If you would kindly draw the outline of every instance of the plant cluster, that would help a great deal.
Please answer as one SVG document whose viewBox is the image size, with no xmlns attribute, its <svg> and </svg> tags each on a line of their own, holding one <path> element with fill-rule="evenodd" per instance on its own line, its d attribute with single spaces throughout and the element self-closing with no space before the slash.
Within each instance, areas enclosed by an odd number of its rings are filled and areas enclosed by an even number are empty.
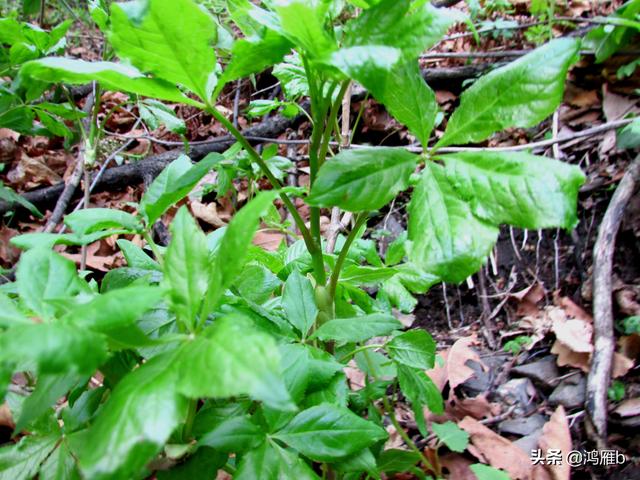
<svg viewBox="0 0 640 480">
<path fill-rule="evenodd" d="M 395 419 L 394 402 L 404 398 L 413 408 L 418 428 L 425 437 L 431 429 L 450 449 L 463 451 L 468 439 L 453 423 L 428 425 L 423 411 L 443 412 L 441 392 L 425 372 L 435 366 L 436 344 L 426 330 L 405 330 L 392 310 L 412 311 L 417 294 L 440 282 L 461 282 L 482 266 L 503 224 L 532 229 L 575 226 L 577 193 L 585 178 L 577 167 L 529 153 L 480 150 L 444 154 L 448 146 L 482 142 L 493 134 L 509 127 L 532 127 L 550 115 L 561 102 L 566 74 L 578 57 L 578 39 L 555 39 L 528 55 L 477 80 L 463 94 L 441 137 L 431 141 L 438 108 L 434 93 L 423 80 L 416 57 L 440 38 L 458 17 L 423 0 L 353 0 L 349 6 L 334 0 L 269 0 L 258 6 L 248 0 L 227 0 L 225 13 L 243 34 L 230 45 L 219 32 L 217 20 L 192 0 L 149 0 L 113 4 L 109 13 L 95 0 L 91 11 L 119 60 L 92 62 L 55 56 L 30 60 L 19 70 L 19 82 L 97 83 L 103 88 L 142 97 L 150 117 L 163 115 L 159 100 L 190 105 L 210 114 L 238 140 L 233 155 L 211 154 L 194 165 L 186 154 L 171 163 L 147 188 L 134 213 L 92 207 L 65 216 L 68 233 L 29 233 L 13 239 L 23 251 L 14 282 L 3 286 L 0 295 L 0 387 L 17 421 L 15 432 L 29 432 L 17 443 L 0 449 L 1 478 L 142 478 L 154 470 L 158 478 L 198 478 L 222 468 L 240 479 L 379 478 L 381 473 L 411 472 L 422 478 L 442 476 L 438 463 L 425 457 Z M 309 146 L 310 188 L 285 187 L 272 148 L 260 154 L 215 104 L 224 86 L 273 66 L 290 101 L 308 95 L 312 128 Z M 257 192 L 226 226 L 206 236 L 185 206 L 179 208 L 170 226 L 171 240 L 166 248 L 154 243 L 150 230 L 163 214 L 182 200 L 210 170 L 224 171 L 231 161 L 253 178 L 266 178 L 272 188 Z M 335 148 L 332 139 L 343 145 L 337 117 L 350 82 L 358 82 L 409 130 L 424 151 L 420 155 L 401 148 Z M 84 245 L 115 234 L 128 266 L 109 271 L 99 285 L 52 248 L 57 244 Z M 410 191 L 408 231 L 393 242 L 382 259 L 364 234 L 368 219 L 404 191 Z M 298 239 L 270 253 L 251 244 L 261 221 L 279 222 L 275 201 L 288 209 Z M 337 208 L 354 213 L 355 226 L 329 249 L 320 229 L 321 208 Z M 384 450 L 389 420 L 410 450 Z M 348 364 L 364 373 L 365 387 L 351 390 L 344 372 Z M 478 478 L 506 478 L 505 473 L 476 464 Z M 15 373 L 22 373 L 27 383 L 23 390 L 6 389 Z M 149 251 L 124 238 L 132 233 L 145 237 Z M 309 219 L 303 218 L 293 201 L 300 198 L 309 208 Z"/>
</svg>

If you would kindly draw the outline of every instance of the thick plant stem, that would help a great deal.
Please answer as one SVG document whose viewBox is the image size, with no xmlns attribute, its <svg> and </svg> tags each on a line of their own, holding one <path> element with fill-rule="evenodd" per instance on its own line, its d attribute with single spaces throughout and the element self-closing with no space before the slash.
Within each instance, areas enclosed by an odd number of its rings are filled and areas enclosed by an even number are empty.
<svg viewBox="0 0 640 480">
<path fill-rule="evenodd" d="M 331 108 L 327 124 L 324 133 L 318 157 L 318 168 L 322 167 L 326 159 L 326 157 L 333 127 L 336 122 L 338 112 L 342 104 L 342 100 L 350 83 L 349 81 L 345 81 L 341 86 L 337 97 Z"/>
<path fill-rule="evenodd" d="M 366 223 L 368 216 L 368 212 L 361 212 L 356 219 L 355 225 L 349 234 L 341 250 L 330 278 L 329 287 L 329 294 L 331 299 L 334 299 L 338 281 L 342 267 L 343 266 L 352 243 L 355 239 L 358 232 L 362 226 Z"/>
<path fill-rule="evenodd" d="M 280 197 L 293 218 L 297 226 L 301 233 L 307 249 L 312 256 L 314 271 L 314 277 L 318 283 L 323 284 L 326 282 L 326 276 L 320 243 L 315 240 L 312 236 L 304 221 L 291 200 L 286 193 L 281 192 Z M 208 105 L 206 110 L 228 130 L 244 148 L 252 159 L 260 168 L 271 184 L 276 189 L 281 189 L 282 185 L 273 174 L 258 152 L 253 147 L 251 144 L 233 124 L 213 106 Z"/>
</svg>

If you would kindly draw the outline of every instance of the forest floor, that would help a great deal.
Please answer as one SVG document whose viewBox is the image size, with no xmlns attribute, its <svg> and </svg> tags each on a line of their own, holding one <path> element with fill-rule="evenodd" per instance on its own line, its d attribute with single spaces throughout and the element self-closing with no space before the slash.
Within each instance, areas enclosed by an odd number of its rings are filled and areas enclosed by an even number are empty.
<svg viewBox="0 0 640 480">
<path fill-rule="evenodd" d="M 437 420 L 454 420 L 471 435 L 471 453 L 440 453 L 440 462 L 455 480 L 465 480 L 474 457 L 511 473 L 523 467 L 516 459 L 528 459 L 544 439 L 570 429 L 569 449 L 588 453 L 596 448 L 585 431 L 585 391 L 592 341 L 592 252 L 602 218 L 619 180 L 637 152 L 616 149 L 615 129 L 559 143 L 538 152 L 582 167 L 588 178 L 579 195 L 579 225 L 573 233 L 560 230 L 528 231 L 504 227 L 488 265 L 461 285 L 437 285 L 420 298 L 413 315 L 402 315 L 404 322 L 427 329 L 437 340 L 441 362 L 430 375 L 444 391 L 447 412 Z M 14 235 L 42 230 L 58 198 L 61 182 L 69 178 L 75 166 L 75 152 L 65 149 L 61 138 L 25 137 L 0 128 L 1 180 L 34 202 L 46 215 L 39 220 L 22 211 L 6 213 L 0 231 L 0 264 L 9 276 L 21 253 L 8 242 Z M 640 85 L 638 74 L 621 80 L 616 77 L 617 68 L 635 57 L 617 56 L 600 65 L 587 55 L 570 73 L 563 104 L 553 119 L 531 130 L 513 129 L 489 141 L 489 146 L 509 146 L 567 135 L 621 119 L 639 109 L 636 92 Z M 145 159 L 160 159 L 181 146 L 181 138 L 162 127 L 152 132 L 139 124 L 137 110 L 128 107 L 126 94 L 105 92 L 101 119 L 114 109 L 105 123 L 104 158 L 117 149 L 124 147 L 106 173 L 91 197 L 91 206 L 130 209 L 155 171 L 144 166 Z M 524 35 L 525 28 L 484 35 L 478 45 L 463 25 L 423 57 L 423 67 L 443 111 L 451 113 L 463 88 L 479 72 L 511 59 L 512 52 L 535 47 Z M 609 447 L 635 458 L 635 462 L 606 466 L 583 463 L 572 470 L 572 478 L 640 479 L 640 336 L 616 331 L 618 351 L 614 368 L 615 381 L 609 404 Z M 640 192 L 634 193 L 616 240 L 613 291 L 615 320 L 640 315 Z M 273 114 L 255 120 L 244 115 L 251 100 L 277 97 L 280 93 L 276 78 L 265 72 L 252 82 L 241 82 L 223 93 L 220 101 L 240 127 L 282 141 L 308 138 L 309 124 L 302 118 L 287 120 Z M 354 90 L 350 113 L 354 119 L 362 108 L 362 120 L 353 137 L 354 144 L 401 145 L 412 143 L 408 133 L 375 102 Z M 247 180 L 237 180 L 231 195 L 216 199 L 213 193 L 186 201 L 206 232 L 225 225 L 248 196 Z M 202 157 L 213 144 L 223 149 L 230 144 L 222 127 L 207 115 L 183 106 L 171 106 L 186 123 L 194 160 Z M 406 227 L 406 205 L 401 197 L 369 222 L 368 237 L 379 239 L 380 251 Z M 89 246 L 87 265 L 96 279 L 125 262 L 112 237 Z M 84 27 L 75 31 L 68 54 L 92 60 L 98 58 L 102 40 Z M 280 145 L 278 153 L 296 161 L 296 168 L 288 172 L 290 183 L 304 186 L 308 181 L 305 145 Z M 572 2 L 563 15 L 590 18 L 612 12 L 621 2 L 584 2 Z M 421 438 L 410 409 L 401 404 L 396 408 L 403 425 L 432 458 L 433 438 Z M 255 242 L 274 250 L 286 236 L 266 229 L 259 232 Z M 532 21 L 526 9 L 516 6 L 511 14 L 498 13 L 488 17 L 526 24 Z M 78 249 L 58 247 L 66 255 L 79 261 Z M 494 56 L 476 58 L 472 53 L 489 52 Z M 158 240 L 166 242 L 166 231 L 157 231 Z M 467 58 L 450 57 L 451 53 L 469 53 Z M 560 27 L 556 33 L 570 34 L 570 27 Z M 215 174 L 205 178 L 206 183 L 216 183 Z M 76 100 L 80 106 L 87 98 L 80 93 Z M 324 225 L 328 228 L 330 212 L 325 212 Z M 175 210 L 163 218 L 167 225 Z M 403 442 L 397 434 L 389 442 Z"/>
</svg>

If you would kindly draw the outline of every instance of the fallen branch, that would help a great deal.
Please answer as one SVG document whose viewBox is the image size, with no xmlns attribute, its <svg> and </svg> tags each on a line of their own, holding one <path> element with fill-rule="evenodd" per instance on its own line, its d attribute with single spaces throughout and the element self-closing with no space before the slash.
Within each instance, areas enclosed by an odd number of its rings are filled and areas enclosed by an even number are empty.
<svg viewBox="0 0 640 480">
<path fill-rule="evenodd" d="M 160 154 L 151 156 L 143 160 L 136 162 L 106 169 L 99 180 L 95 185 L 94 191 L 117 190 L 122 189 L 124 186 L 143 183 L 145 179 L 154 178 L 171 162 L 184 152 L 184 148 L 177 148 Z M 288 128 L 305 118 L 301 116 L 294 119 L 288 119 L 281 116 L 276 116 L 267 122 L 247 129 L 243 132 L 249 137 L 270 138 L 278 136 Z M 55 203 L 62 193 L 65 187 L 65 183 L 61 182 L 52 186 L 24 193 L 22 196 L 38 207 L 43 209 Z M 224 136 L 218 138 L 214 141 L 191 146 L 189 157 L 196 162 L 211 152 L 224 152 L 236 142 L 232 136 Z M 21 208 L 19 204 L 1 201 L 0 206 L 0 216 L 16 208 Z M 92 183 L 96 178 L 96 173 L 92 177 Z"/>
<path fill-rule="evenodd" d="M 612 306 L 612 268 L 615 240 L 626 206 L 634 191 L 640 172 L 640 156 L 638 156 L 629 167 L 620 182 L 608 206 L 600 226 L 593 253 L 593 287 L 594 347 L 587 383 L 587 391 L 585 407 L 590 421 L 590 435 L 600 448 L 606 448 L 607 438 L 607 391 L 609 386 L 615 345 Z"/>
</svg>

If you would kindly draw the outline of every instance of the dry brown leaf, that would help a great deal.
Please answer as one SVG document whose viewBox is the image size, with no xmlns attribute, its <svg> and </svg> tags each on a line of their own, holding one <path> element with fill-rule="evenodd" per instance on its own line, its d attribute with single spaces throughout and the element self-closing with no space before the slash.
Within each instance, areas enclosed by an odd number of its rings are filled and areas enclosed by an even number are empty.
<svg viewBox="0 0 640 480">
<path fill-rule="evenodd" d="M 447 362 L 450 350 L 450 349 L 441 351 L 436 354 L 441 357 L 443 361 L 441 364 L 436 360 L 434 368 L 424 371 L 431 379 L 441 392 L 448 381 L 447 368 Z"/>
<path fill-rule="evenodd" d="M 449 402 L 445 404 L 446 413 L 453 419 L 459 420 L 469 416 L 479 420 L 486 418 L 491 418 L 501 413 L 501 408 L 500 404 L 487 401 L 487 394 L 481 394 L 475 397 L 460 399 L 455 397 Z"/>
<path fill-rule="evenodd" d="M 620 352 L 628 358 L 635 360 L 640 360 L 640 335 L 636 334 L 631 334 L 633 335 L 623 336 L 619 339 L 618 343 L 620 347 Z"/>
<path fill-rule="evenodd" d="M 365 374 L 357 366 L 355 360 L 351 360 L 344 369 L 344 372 L 349 383 L 351 390 L 357 391 L 365 387 Z"/>
<path fill-rule="evenodd" d="M 630 113 L 636 114 L 640 112 L 634 101 L 628 97 L 623 96 L 610 92 L 606 83 L 603 86 L 603 112 L 608 122 L 614 121 L 623 118 Z"/>
<path fill-rule="evenodd" d="M 558 366 L 569 366 L 580 369 L 585 372 L 588 372 L 590 368 L 591 354 L 582 352 L 575 352 L 561 342 L 556 341 L 552 347 L 551 353 L 558 355 L 557 362 Z M 624 376 L 632 368 L 634 364 L 633 360 L 618 352 L 614 352 L 612 370 L 612 378 L 618 378 Z"/>
<path fill-rule="evenodd" d="M 282 242 L 285 241 L 286 235 L 280 232 L 258 231 L 255 236 L 252 243 L 265 249 L 271 251 L 276 251 Z"/>
<path fill-rule="evenodd" d="M 593 346 L 591 342 L 593 334 L 593 329 L 592 325 L 582 320 L 563 318 L 559 316 L 553 319 L 552 329 L 556 335 L 556 339 L 576 353 L 588 353 L 593 351 Z"/>
<path fill-rule="evenodd" d="M 0 407 L 0 426 L 9 427 L 7 428 L 14 429 L 15 425 L 11 411 L 7 402 L 4 402 Z"/>
<path fill-rule="evenodd" d="M 19 231 L 4 225 L 0 227 L 0 263 L 9 266 L 14 265 L 18 260 L 20 256 L 20 250 L 13 246 L 10 242 L 11 238 L 21 233 Z"/>
<path fill-rule="evenodd" d="M 627 399 L 621 403 L 615 408 L 614 412 L 623 417 L 631 417 L 640 415 L 640 396 L 635 398 Z"/>
<path fill-rule="evenodd" d="M 226 226 L 229 219 L 225 220 L 219 216 L 217 209 L 217 204 L 212 202 L 206 205 L 196 200 L 190 201 L 190 208 L 194 216 L 208 224 L 218 228 Z"/>
<path fill-rule="evenodd" d="M 571 83 L 570 82 L 567 86 L 564 99 L 566 103 L 578 107 L 589 107 L 597 105 L 601 102 L 600 101 L 596 90 L 585 90 L 578 87 Z"/>
<path fill-rule="evenodd" d="M 490 429 L 471 417 L 466 417 L 457 425 L 469 434 L 471 443 L 467 450 L 482 461 L 494 467 L 505 470 L 509 475 L 512 480 L 532 480 L 534 467 L 529 457 L 522 450 L 507 439 L 497 434 Z"/>
<path fill-rule="evenodd" d="M 450 387 L 452 390 L 473 376 L 474 370 L 466 365 L 467 361 L 472 360 L 480 364 L 481 368 L 486 371 L 488 369 L 481 360 L 479 356 L 474 350 L 470 348 L 473 345 L 478 344 L 478 340 L 475 334 L 468 337 L 461 338 L 454 343 L 450 350 L 447 360 L 447 375 Z"/>
<path fill-rule="evenodd" d="M 528 287 L 518 292 L 509 295 L 518 301 L 516 315 L 518 316 L 535 315 L 540 311 L 537 305 L 545 296 L 545 290 L 543 284 L 539 282 L 535 282 Z"/>
<path fill-rule="evenodd" d="M 7 177 L 13 185 L 19 185 L 28 190 L 43 185 L 52 185 L 61 181 L 61 177 L 44 163 L 45 160 L 43 156 L 37 157 L 32 157 L 23 152 L 17 165 L 12 170 L 8 172 Z"/>
<path fill-rule="evenodd" d="M 539 444 L 542 451 L 546 454 L 550 449 L 561 450 L 563 459 L 559 464 L 545 465 L 553 480 L 570 480 L 570 476 L 571 468 L 569 463 L 566 459 L 566 455 L 572 450 L 572 442 L 567 417 L 563 406 L 561 404 L 552 415 L 549 420 L 543 427 L 543 433 L 539 440 Z"/>
<path fill-rule="evenodd" d="M 440 457 L 440 464 L 442 468 L 442 472 L 448 479 L 455 480 L 477 480 L 476 476 L 469 467 L 474 463 L 461 455 L 456 453 L 450 453 Z"/>
</svg>

